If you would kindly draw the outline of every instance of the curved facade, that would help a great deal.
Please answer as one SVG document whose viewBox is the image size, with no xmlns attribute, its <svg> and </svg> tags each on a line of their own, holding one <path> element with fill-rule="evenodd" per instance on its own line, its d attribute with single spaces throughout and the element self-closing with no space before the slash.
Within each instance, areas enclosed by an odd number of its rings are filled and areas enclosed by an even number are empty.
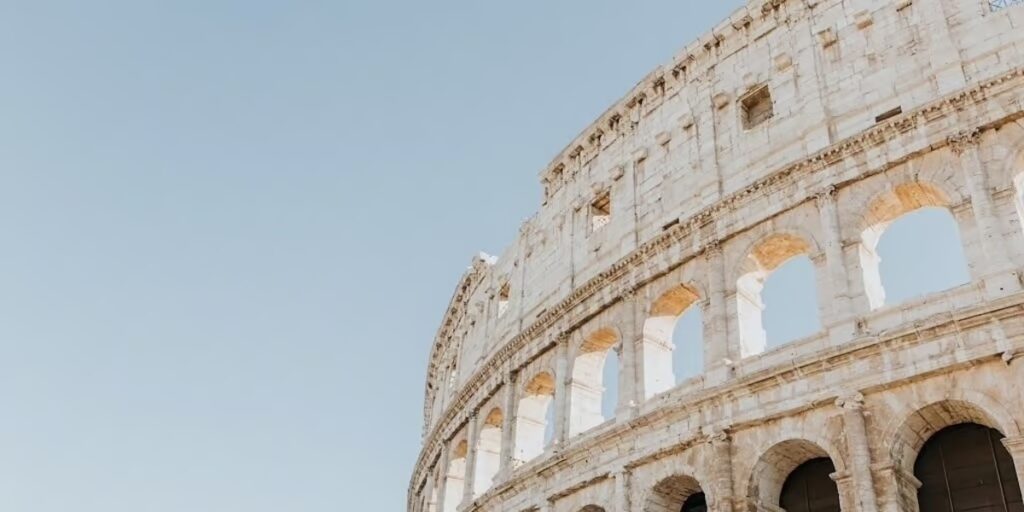
<svg viewBox="0 0 1024 512">
<path fill-rule="evenodd" d="M 579 136 L 542 174 L 543 205 L 501 257 L 477 256 L 457 287 L 432 347 L 424 407 L 424 441 L 409 485 L 410 512 L 501 511 L 817 511 L 1020 510 L 1024 465 L 1024 292 L 1021 280 L 1024 255 L 1024 5 L 1014 0 L 770 0 L 750 3 L 649 76 Z M 969 283 L 897 304 L 887 302 L 876 247 L 891 222 L 923 208 L 944 209 L 955 222 L 968 267 Z M 782 346 L 767 348 L 760 288 L 773 272 L 799 255 L 808 257 L 814 268 L 820 332 Z M 677 318 L 697 307 L 702 313 L 703 372 L 683 380 L 674 375 L 672 330 Z M 613 414 L 602 414 L 602 375 L 608 364 L 617 364 L 618 405 Z"/>
</svg>

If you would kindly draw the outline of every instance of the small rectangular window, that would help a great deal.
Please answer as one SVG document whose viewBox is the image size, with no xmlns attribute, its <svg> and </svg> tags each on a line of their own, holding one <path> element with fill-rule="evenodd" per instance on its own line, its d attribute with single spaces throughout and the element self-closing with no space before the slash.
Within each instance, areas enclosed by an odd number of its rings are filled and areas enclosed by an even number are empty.
<svg viewBox="0 0 1024 512">
<path fill-rule="evenodd" d="M 592 232 L 600 230 L 610 222 L 612 213 L 610 192 L 606 191 L 598 196 L 590 205 L 591 229 Z"/>
<path fill-rule="evenodd" d="M 773 103 L 769 88 L 765 85 L 745 95 L 740 101 L 744 129 L 750 129 L 759 125 L 773 117 L 774 113 Z"/>
<path fill-rule="evenodd" d="M 990 9 L 992 12 L 996 12 L 1005 9 L 1015 6 L 1024 5 L 1024 0 L 988 0 Z"/>
<path fill-rule="evenodd" d="M 510 285 L 508 282 L 504 282 L 499 290 L 497 300 L 497 311 L 498 317 L 503 316 L 508 310 L 510 298 Z"/>
<path fill-rule="evenodd" d="M 897 107 L 893 109 L 876 116 L 875 120 L 876 124 L 892 118 L 897 116 L 903 113 L 902 107 Z"/>
</svg>

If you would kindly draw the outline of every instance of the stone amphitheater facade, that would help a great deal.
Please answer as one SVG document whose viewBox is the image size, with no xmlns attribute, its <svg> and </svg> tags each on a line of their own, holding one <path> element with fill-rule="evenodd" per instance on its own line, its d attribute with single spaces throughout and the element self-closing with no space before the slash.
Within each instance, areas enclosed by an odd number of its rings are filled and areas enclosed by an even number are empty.
<svg viewBox="0 0 1024 512">
<path fill-rule="evenodd" d="M 1024 480 L 1024 228 L 1024 6 L 1017 0 L 760 0 L 748 4 L 648 76 L 579 136 L 541 174 L 543 205 L 501 257 L 478 256 L 459 282 L 431 349 L 424 407 L 424 440 L 407 492 L 409 512 L 498 511 L 521 512 L 670 511 L 817 511 L 1019 510 Z M 943 207 L 956 219 L 971 282 L 900 304 L 886 304 L 875 248 L 888 223 L 922 207 Z M 936 436 L 959 424 L 988 429 L 1002 505 L 979 509 L 965 493 L 992 489 L 991 477 L 964 491 L 952 469 L 945 473 L 947 504 L 924 503 L 930 466 L 919 461 Z M 766 351 L 759 287 L 776 268 L 799 254 L 813 261 L 822 329 L 812 336 Z M 695 306 L 703 310 L 704 373 L 677 384 L 671 372 L 671 322 Z M 813 461 L 825 461 L 832 497 L 790 506 L 794 475 Z M 601 416 L 601 375 L 609 352 L 617 354 L 619 399 L 614 418 Z M 971 444 L 954 436 L 951 446 Z"/>
</svg>

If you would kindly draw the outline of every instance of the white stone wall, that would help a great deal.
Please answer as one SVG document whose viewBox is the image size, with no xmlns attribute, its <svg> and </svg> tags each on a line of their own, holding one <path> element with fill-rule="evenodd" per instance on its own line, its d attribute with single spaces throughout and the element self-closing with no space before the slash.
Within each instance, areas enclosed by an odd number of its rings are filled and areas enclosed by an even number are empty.
<svg viewBox="0 0 1024 512">
<path fill-rule="evenodd" d="M 545 192 L 542 207 L 501 257 L 477 257 L 457 289 L 433 347 L 426 394 L 424 446 L 410 486 L 410 510 L 424 509 L 443 482 L 451 451 L 464 439 L 472 448 L 488 413 L 499 406 L 504 417 L 500 470 L 486 493 L 463 492 L 459 505 L 466 510 L 580 510 L 591 504 L 609 510 L 657 510 L 658 490 L 685 489 L 696 481 L 717 510 L 766 506 L 778 473 L 792 469 L 783 454 L 828 455 L 834 459 L 844 510 L 909 510 L 915 501 L 905 461 L 921 447 L 903 438 L 914 417 L 947 410 L 944 422 L 976 421 L 1017 439 L 1023 412 L 1024 324 L 1020 269 L 1024 264 L 1020 195 L 1024 160 L 1024 6 L 989 12 L 987 0 L 777 0 L 749 4 L 648 77 L 578 138 L 541 176 Z M 863 255 L 866 229 L 921 206 L 947 207 L 957 222 L 973 280 L 970 284 L 906 304 L 879 308 Z M 739 299 L 746 294 L 741 278 L 799 251 L 815 263 L 822 332 L 761 354 Z M 681 285 L 694 292 L 704 313 L 706 373 L 669 390 L 650 391 L 656 346 L 644 338 L 644 325 L 665 293 Z M 572 368 L 589 336 L 602 330 L 615 331 L 620 365 L 620 403 L 614 419 L 581 433 L 570 427 L 581 396 Z M 528 379 L 544 370 L 554 377 L 555 442 L 540 456 L 526 463 L 514 461 L 515 411 Z M 744 129 L 742 102 L 747 91 L 767 84 L 775 116 L 761 125 Z M 611 192 L 611 222 L 593 231 L 591 201 Z M 866 440 L 851 439 L 851 424 L 866 428 Z M 876 124 L 876 116 L 898 106 L 901 112 Z M 507 306 L 498 307 L 503 286 L 510 290 Z M 1014 443 L 1020 471 L 1024 449 Z M 473 470 L 473 449 L 465 464 Z"/>
</svg>

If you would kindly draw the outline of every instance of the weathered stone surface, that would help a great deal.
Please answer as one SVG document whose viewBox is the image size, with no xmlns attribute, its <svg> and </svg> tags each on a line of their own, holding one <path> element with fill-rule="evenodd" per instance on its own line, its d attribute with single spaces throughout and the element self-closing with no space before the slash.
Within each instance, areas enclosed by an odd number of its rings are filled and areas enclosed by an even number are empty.
<svg viewBox="0 0 1024 512">
<path fill-rule="evenodd" d="M 1024 168 L 1024 6 L 985 0 L 764 0 L 750 3 L 649 76 L 578 137 L 541 175 L 543 205 L 502 257 L 478 256 L 458 285 L 431 351 L 424 411 L 424 444 L 409 485 L 409 512 L 492 511 L 678 511 L 681 499 L 701 489 L 712 511 L 778 510 L 778 491 L 790 470 L 812 457 L 831 457 L 843 510 L 863 512 L 917 510 L 913 460 L 928 438 L 946 426 L 973 421 L 999 430 L 1020 474 L 1024 469 L 1024 296 L 1019 273 L 1024 264 L 1021 192 Z M 873 247 L 889 222 L 925 205 L 949 209 L 956 220 L 972 276 L 969 284 L 898 306 L 886 306 Z M 795 254 L 809 255 L 816 268 L 822 332 L 765 352 L 759 301 L 760 284 L 768 273 Z M 665 322 L 690 307 L 704 308 L 705 374 L 674 386 Z M 611 350 L 620 362 L 619 408 L 608 422 L 599 416 L 601 366 Z M 546 408 L 553 403 L 551 442 L 545 444 Z"/>
</svg>

